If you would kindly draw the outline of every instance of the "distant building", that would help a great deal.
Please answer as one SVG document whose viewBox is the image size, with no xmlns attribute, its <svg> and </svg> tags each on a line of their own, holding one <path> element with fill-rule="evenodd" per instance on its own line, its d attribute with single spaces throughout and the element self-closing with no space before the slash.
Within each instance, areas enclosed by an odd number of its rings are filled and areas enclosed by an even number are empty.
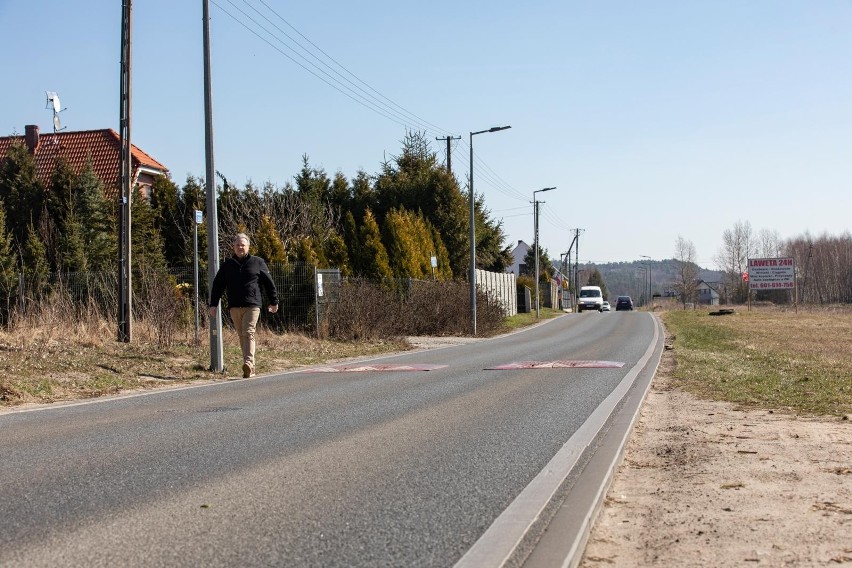
<svg viewBox="0 0 852 568">
<path fill-rule="evenodd" d="M 697 287 L 697 293 L 698 303 L 704 305 L 720 305 L 720 296 L 715 286 L 718 285 L 709 283 L 703 280 L 698 280 Z"/>
<path fill-rule="evenodd" d="M 40 134 L 38 125 L 26 125 L 24 136 L 0 137 L 0 162 L 6 157 L 10 148 L 17 142 L 24 144 L 34 158 L 38 179 L 45 188 L 49 187 L 58 159 L 63 158 L 76 173 L 81 172 L 90 159 L 95 175 L 103 182 L 105 196 L 109 199 L 114 199 L 119 195 L 120 173 L 120 136 L 116 131 L 109 129 L 82 131 L 67 131 L 45 134 Z M 142 196 L 150 198 L 152 185 L 157 175 L 168 175 L 168 169 L 141 149 L 131 144 L 132 182 Z"/>
<path fill-rule="evenodd" d="M 507 268 L 507 272 L 509 272 L 519 276 L 526 268 L 524 260 L 527 255 L 533 248 L 522 240 L 518 240 L 518 244 L 511 252 L 513 260 L 511 266 Z"/>
</svg>

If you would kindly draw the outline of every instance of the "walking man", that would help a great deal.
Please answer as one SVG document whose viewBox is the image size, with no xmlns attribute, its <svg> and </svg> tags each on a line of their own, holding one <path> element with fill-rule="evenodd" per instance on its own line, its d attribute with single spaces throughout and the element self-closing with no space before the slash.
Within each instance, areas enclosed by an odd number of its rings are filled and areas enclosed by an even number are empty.
<svg viewBox="0 0 852 568">
<path fill-rule="evenodd" d="M 232 245 L 234 254 L 221 265 L 214 279 L 211 290 L 209 308 L 211 318 L 216 317 L 218 305 L 223 293 L 227 290 L 229 312 L 240 340 L 243 359 L 243 377 L 247 378 L 255 376 L 255 333 L 262 303 L 261 285 L 265 290 L 269 299 L 268 312 L 277 313 L 279 302 L 275 286 L 266 263 L 261 257 L 249 255 L 250 239 L 245 233 L 239 233 L 233 238 Z"/>
</svg>

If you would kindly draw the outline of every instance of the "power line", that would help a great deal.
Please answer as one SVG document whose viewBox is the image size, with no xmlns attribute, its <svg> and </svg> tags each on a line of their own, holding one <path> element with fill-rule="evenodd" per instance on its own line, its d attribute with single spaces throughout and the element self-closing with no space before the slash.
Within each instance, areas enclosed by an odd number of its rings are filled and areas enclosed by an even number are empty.
<svg viewBox="0 0 852 568">
<path fill-rule="evenodd" d="M 417 122 L 431 126 L 435 130 L 447 135 L 449 132 L 417 116 L 384 95 L 354 74 L 314 43 L 291 24 L 272 8 L 263 0 L 260 0 L 261 3 L 301 37 L 336 65 L 363 85 L 383 99 L 407 114 L 415 118 Z"/>
<path fill-rule="evenodd" d="M 392 109 L 382 108 L 375 103 L 335 80 L 332 76 L 313 65 L 284 42 L 235 5 L 229 0 L 225 0 L 260 28 L 315 69 L 315 71 L 285 52 L 222 6 L 214 0 L 210 1 L 214 5 L 251 33 L 294 63 L 324 83 L 357 103 L 402 126 L 414 129 L 412 125 Z M 392 116 L 393 112 L 398 116 Z"/>
</svg>

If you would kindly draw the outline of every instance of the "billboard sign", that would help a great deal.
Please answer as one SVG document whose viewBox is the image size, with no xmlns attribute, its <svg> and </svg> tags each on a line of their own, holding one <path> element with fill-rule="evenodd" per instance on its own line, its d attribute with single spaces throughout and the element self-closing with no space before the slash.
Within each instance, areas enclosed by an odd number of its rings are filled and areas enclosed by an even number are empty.
<svg viewBox="0 0 852 568">
<path fill-rule="evenodd" d="M 751 290 L 782 290 L 795 288 L 795 266 L 793 258 L 759 258 L 757 259 L 748 259 L 748 272 L 745 276 Z"/>
</svg>

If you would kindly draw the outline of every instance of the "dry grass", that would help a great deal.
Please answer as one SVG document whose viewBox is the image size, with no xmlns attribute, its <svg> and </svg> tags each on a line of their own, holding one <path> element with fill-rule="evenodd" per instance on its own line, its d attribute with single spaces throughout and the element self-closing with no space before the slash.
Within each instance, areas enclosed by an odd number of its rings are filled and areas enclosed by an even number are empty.
<svg viewBox="0 0 852 568">
<path fill-rule="evenodd" d="M 753 307 L 750 312 L 742 305 L 734 315 L 712 317 L 707 310 L 685 311 L 669 311 L 663 314 L 663 319 L 670 333 L 675 336 L 674 345 L 677 367 L 675 378 L 683 387 L 701 396 L 733 402 L 745 406 L 773 409 L 808 415 L 845 415 L 852 412 L 852 309 L 845 307 L 792 311 L 774 307 Z"/>
<path fill-rule="evenodd" d="M 0 407 L 32 403 L 45 403 L 97 397 L 137 389 L 161 388 L 165 385 L 178 385 L 201 381 L 224 380 L 240 372 L 241 362 L 238 338 L 232 329 L 226 328 L 223 333 L 226 375 L 210 372 L 210 355 L 206 329 L 201 329 L 201 344 L 196 346 L 191 329 L 166 348 L 157 345 L 157 331 L 138 324 L 133 328 L 134 340 L 130 344 L 115 341 L 117 327 L 112 323 L 95 319 L 64 324 L 58 316 L 55 320 L 51 316 L 50 321 L 23 321 L 11 332 L 0 331 Z M 319 340 L 295 334 L 275 334 L 261 328 L 258 332 L 258 373 L 268 373 L 352 356 L 374 354 L 410 348 L 402 341 L 362 341 L 342 342 Z"/>
</svg>

